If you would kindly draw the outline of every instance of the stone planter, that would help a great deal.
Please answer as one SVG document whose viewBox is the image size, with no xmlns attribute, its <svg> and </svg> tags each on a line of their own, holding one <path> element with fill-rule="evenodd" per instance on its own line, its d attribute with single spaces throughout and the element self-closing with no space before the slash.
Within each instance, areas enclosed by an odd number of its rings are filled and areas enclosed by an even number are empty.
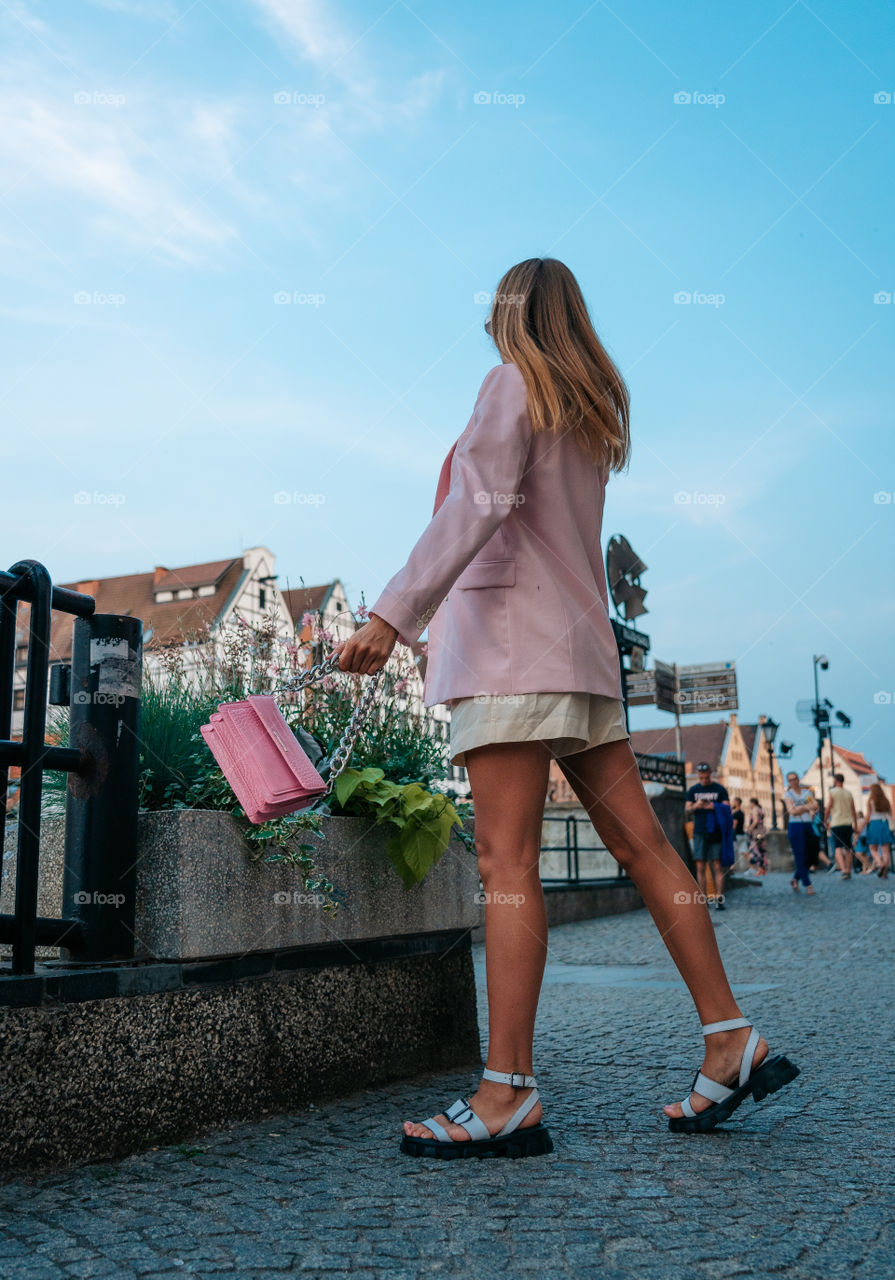
<svg viewBox="0 0 895 1280">
<path fill-rule="evenodd" d="M 137 959 L 189 960 L 355 940 L 471 928 L 482 922 L 484 908 L 476 900 L 479 881 L 475 858 L 456 837 L 423 883 L 406 890 L 384 852 L 391 831 L 358 817 L 332 817 L 324 823 L 325 840 L 306 834 L 301 838 L 313 845 L 318 863 L 341 893 L 337 916 L 325 916 L 313 895 L 303 894 L 297 869 L 252 860 L 241 833 L 249 824 L 227 813 L 203 810 L 171 810 L 139 813 L 135 953 Z M 38 914 L 53 917 L 62 915 L 63 818 L 53 816 L 42 823 Z M 10 823 L 0 899 L 6 912 L 14 909 L 16 824 Z M 53 948 L 40 948 L 43 957 L 57 955 Z"/>
<path fill-rule="evenodd" d="M 324 916 L 317 902 L 302 900 L 298 871 L 250 860 L 235 817 L 202 810 L 140 814 L 135 961 L 73 966 L 46 947 L 34 977 L 0 976 L 0 1113 L 0 1176 L 115 1156 L 195 1137 L 210 1127 L 284 1112 L 426 1071 L 477 1067 L 481 1062 L 470 932 L 482 917 L 475 859 L 456 838 L 423 883 L 407 891 L 384 854 L 389 832 L 358 818 L 328 818 L 318 860 L 344 898 L 335 918 Z M 63 820 L 50 818 L 42 828 L 39 914 L 56 918 L 61 912 Z M 3 911 L 13 909 L 15 826 L 11 823 L 2 886 Z"/>
</svg>

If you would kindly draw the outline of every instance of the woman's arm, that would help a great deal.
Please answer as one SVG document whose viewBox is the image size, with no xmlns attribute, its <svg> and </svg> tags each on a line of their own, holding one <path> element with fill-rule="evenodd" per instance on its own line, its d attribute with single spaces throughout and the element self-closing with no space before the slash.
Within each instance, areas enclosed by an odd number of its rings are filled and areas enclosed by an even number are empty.
<svg viewBox="0 0 895 1280">
<path fill-rule="evenodd" d="M 455 581 L 510 513 L 522 479 L 532 440 L 525 383 L 518 366 L 503 363 L 489 371 L 480 388 L 470 425 L 455 445 L 453 468 L 457 476 L 446 497 L 410 553 L 404 566 L 392 577 L 369 611 L 393 627 L 404 645 L 417 640 Z"/>
</svg>

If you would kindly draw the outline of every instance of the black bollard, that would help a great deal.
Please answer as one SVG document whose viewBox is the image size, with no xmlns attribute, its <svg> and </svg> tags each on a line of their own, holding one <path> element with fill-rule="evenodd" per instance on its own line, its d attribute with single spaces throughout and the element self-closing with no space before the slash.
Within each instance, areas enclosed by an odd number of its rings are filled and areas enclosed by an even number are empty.
<svg viewBox="0 0 895 1280">
<path fill-rule="evenodd" d="M 82 753 L 82 770 L 69 775 L 66 814 L 66 840 L 63 885 L 63 915 L 82 921 L 82 936 L 64 949 L 66 958 L 77 962 L 133 958 L 136 889 L 140 695 L 142 674 L 142 620 L 126 616 L 98 614 L 74 622 L 71 666 L 70 745 Z"/>
</svg>

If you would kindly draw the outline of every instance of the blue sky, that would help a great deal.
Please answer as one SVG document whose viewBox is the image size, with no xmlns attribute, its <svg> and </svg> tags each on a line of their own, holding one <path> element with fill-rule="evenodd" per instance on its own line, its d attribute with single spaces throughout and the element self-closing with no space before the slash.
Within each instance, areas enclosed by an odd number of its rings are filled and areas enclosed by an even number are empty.
<svg viewBox="0 0 895 1280">
<path fill-rule="evenodd" d="M 283 585 L 342 578 L 353 603 L 373 601 L 427 524 L 441 458 L 466 425 L 482 377 L 499 359 L 481 327 L 488 311 L 477 299 L 518 259 L 559 256 L 577 273 L 597 328 L 631 386 L 634 444 L 630 472 L 609 485 L 604 533 L 623 532 L 649 566 L 646 629 L 656 657 L 681 663 L 737 659 L 742 720 L 773 714 L 807 766 L 812 732 L 795 720 L 795 701 L 812 695 L 812 653 L 830 657 L 822 692 L 854 719 L 839 741 L 863 751 L 895 779 L 892 567 L 895 523 L 892 348 L 895 280 L 892 244 L 895 16 L 884 3 L 627 4 L 311 3 L 304 0 L 11 0 L 0 9 L 3 68 L 0 191 L 6 559 L 40 558 L 59 582 L 222 558 L 261 543 L 275 551 Z M 670 720 L 651 709 L 638 709 L 635 728 Z"/>
</svg>

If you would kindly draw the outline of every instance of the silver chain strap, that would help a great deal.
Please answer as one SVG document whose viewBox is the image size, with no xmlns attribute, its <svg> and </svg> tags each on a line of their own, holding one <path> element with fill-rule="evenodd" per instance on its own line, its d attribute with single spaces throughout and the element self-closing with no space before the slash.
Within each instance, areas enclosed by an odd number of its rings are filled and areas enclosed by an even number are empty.
<svg viewBox="0 0 895 1280">
<path fill-rule="evenodd" d="M 372 706 L 381 669 L 369 677 L 369 682 L 358 704 L 353 711 L 336 749 L 329 758 L 330 769 L 324 797 L 330 794 L 336 780 L 347 765 L 363 721 Z M 275 687 L 274 691 L 297 691 L 334 670 L 338 668 L 340 653 L 333 653 L 321 662 L 313 665 L 301 674 Z"/>
</svg>

